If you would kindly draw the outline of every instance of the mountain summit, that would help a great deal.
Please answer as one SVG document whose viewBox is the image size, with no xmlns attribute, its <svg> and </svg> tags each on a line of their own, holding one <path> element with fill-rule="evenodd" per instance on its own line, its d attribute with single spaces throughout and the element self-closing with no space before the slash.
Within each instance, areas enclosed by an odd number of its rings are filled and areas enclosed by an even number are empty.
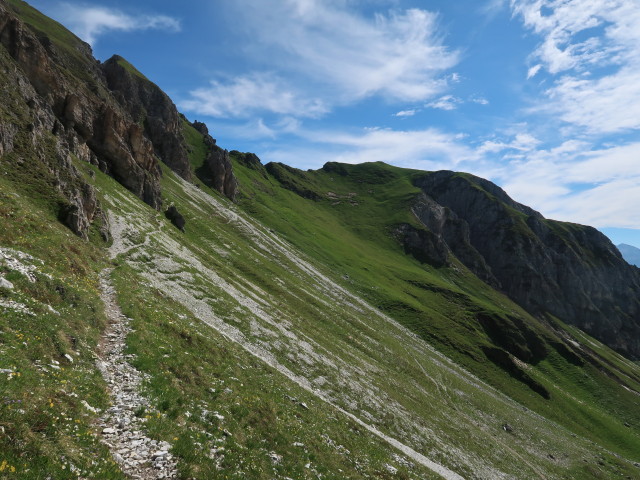
<svg viewBox="0 0 640 480">
<path fill-rule="evenodd" d="M 624 259 L 631 265 L 640 266 L 640 250 L 636 247 L 630 245 L 624 244 L 619 244 L 617 247 Z"/>
</svg>

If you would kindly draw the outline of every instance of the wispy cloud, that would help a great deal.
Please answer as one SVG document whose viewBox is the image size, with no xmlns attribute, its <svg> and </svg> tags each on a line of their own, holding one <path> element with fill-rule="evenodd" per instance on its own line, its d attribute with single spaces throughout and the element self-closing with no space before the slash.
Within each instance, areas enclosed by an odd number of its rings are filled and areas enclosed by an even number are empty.
<svg viewBox="0 0 640 480">
<path fill-rule="evenodd" d="M 424 105 L 429 108 L 439 109 L 448 111 L 456 109 L 461 102 L 462 104 L 462 100 L 452 95 L 446 95 Z"/>
<path fill-rule="evenodd" d="M 444 91 L 449 81 L 446 72 L 458 62 L 459 54 L 444 45 L 436 14 L 422 9 L 397 10 L 366 16 L 347 1 L 289 0 L 276 0 L 269 2 L 256 2 L 252 0 L 238 0 L 225 6 L 232 10 L 238 24 L 246 29 L 253 41 L 245 50 L 254 60 L 256 66 L 261 64 L 265 71 L 276 72 L 283 78 L 287 78 L 305 90 L 296 93 L 302 104 L 314 105 L 318 97 L 325 108 L 352 104 L 373 96 L 380 96 L 392 102 L 409 102 L 424 101 Z M 228 93 L 241 92 L 235 89 L 233 80 L 230 84 L 216 83 L 215 89 L 227 89 Z M 281 113 L 270 109 L 275 105 L 257 100 L 263 110 Z M 271 91 L 279 98 L 284 93 Z"/>
<path fill-rule="evenodd" d="M 320 99 L 306 99 L 277 76 L 270 74 L 254 74 L 235 78 L 227 82 L 221 81 L 212 81 L 210 85 L 190 92 L 191 98 L 180 103 L 181 108 L 191 112 L 214 117 L 246 117 L 261 111 L 266 111 L 284 115 L 289 115 L 301 117 L 316 117 L 328 111 Z"/>
<path fill-rule="evenodd" d="M 490 101 L 483 97 L 471 97 L 469 100 L 473 103 L 479 104 L 484 106 L 489 105 Z"/>
<path fill-rule="evenodd" d="M 547 216 L 604 227 L 640 228 L 640 214 L 635 207 L 640 200 L 640 170 L 638 166 L 640 143 L 625 141 L 625 134 L 640 129 L 640 11 L 635 0 L 511 0 L 511 9 L 527 28 L 539 36 L 540 42 L 529 58 L 528 79 L 546 74 L 543 80 L 546 87 L 535 111 L 553 123 L 556 117 L 566 124 L 556 132 L 563 141 L 555 146 L 532 145 L 522 151 L 515 148 L 516 141 L 488 141 L 479 148 L 485 154 L 500 154 L 503 164 L 494 164 L 494 174 L 508 192 L 539 209 Z"/>
<path fill-rule="evenodd" d="M 332 161 L 354 163 L 381 161 L 404 167 L 431 170 L 452 168 L 463 163 L 476 161 L 480 156 L 474 150 L 463 143 L 459 135 L 446 133 L 434 128 L 411 130 L 402 130 L 383 128 L 366 128 L 348 132 L 334 130 L 314 129 L 310 130 L 302 128 L 294 132 L 301 142 L 293 142 L 285 148 L 277 148 L 264 153 L 264 161 L 278 161 L 299 166 L 303 168 L 320 168 L 325 162 Z"/>
<path fill-rule="evenodd" d="M 417 109 L 410 109 L 408 110 L 403 110 L 393 114 L 393 116 L 398 117 L 410 117 L 415 115 L 418 111 Z"/>
<path fill-rule="evenodd" d="M 541 37 L 541 42 L 532 55 L 538 63 L 529 69 L 528 78 L 534 77 L 542 68 L 556 77 L 555 83 L 546 93 L 551 102 L 547 109 L 558 113 L 563 120 L 595 134 L 605 134 L 640 128 L 640 12 L 637 2 L 624 0 L 510 0 L 514 13 L 522 18 L 524 25 Z"/>
<path fill-rule="evenodd" d="M 542 142 L 529 133 L 517 133 L 514 138 L 509 141 L 495 140 L 491 140 L 485 141 L 478 149 L 479 154 L 495 153 L 507 150 L 514 150 L 523 152 L 532 150 Z"/>
<path fill-rule="evenodd" d="M 634 207 L 640 199 L 640 171 L 637 167 L 637 160 L 640 156 L 640 142 L 635 142 L 613 147 L 597 147 L 585 140 L 568 140 L 554 147 L 541 147 L 540 142 L 524 130 L 507 141 L 489 141 L 480 146 L 477 151 L 486 158 L 502 151 L 500 162 L 492 161 L 492 167 L 487 172 L 492 179 L 502 185 L 513 198 L 540 211 L 547 217 L 592 225 L 598 227 L 617 227 L 640 228 L 640 212 Z"/>
<path fill-rule="evenodd" d="M 58 8 L 58 18 L 81 38 L 91 44 L 95 44 L 99 36 L 103 35 L 111 31 L 129 32 L 133 31 L 154 29 L 175 32 L 180 31 L 181 25 L 179 20 L 165 15 L 151 14 L 129 14 L 112 8 L 82 4 L 61 3 Z"/>
<path fill-rule="evenodd" d="M 540 64 L 536 64 L 528 69 L 527 78 L 528 79 L 535 77 L 542 67 L 542 65 Z"/>
<path fill-rule="evenodd" d="M 509 0 L 487 0 L 485 3 L 480 5 L 479 9 L 480 13 L 490 17 L 494 16 L 502 10 L 508 7 Z"/>
</svg>

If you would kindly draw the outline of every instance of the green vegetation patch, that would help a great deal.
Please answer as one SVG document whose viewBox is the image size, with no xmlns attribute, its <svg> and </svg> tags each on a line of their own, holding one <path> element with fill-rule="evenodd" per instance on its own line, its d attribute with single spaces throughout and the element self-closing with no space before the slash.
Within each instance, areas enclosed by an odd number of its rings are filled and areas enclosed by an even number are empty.
<svg viewBox="0 0 640 480">
<path fill-rule="evenodd" d="M 636 392 L 640 392 L 640 386 L 612 380 L 607 362 L 571 345 L 546 324 L 530 316 L 507 298 L 489 287 L 456 262 L 449 268 L 434 268 L 405 255 L 400 245 L 390 233 L 390 226 L 402 221 L 410 221 L 410 207 L 418 191 L 412 184 L 418 173 L 378 163 L 357 165 L 328 164 L 318 171 L 291 171 L 280 168 L 274 176 L 272 167 L 266 166 L 267 177 L 237 161 L 234 167 L 241 186 L 240 206 L 318 261 L 344 277 L 349 287 L 481 378 L 523 405 L 608 448 L 637 461 L 640 450 L 639 430 L 635 427 L 638 413 Z M 510 208 L 515 228 L 529 231 L 524 214 Z M 590 338 L 593 343 L 621 362 L 620 357 Z M 624 364 L 627 376 L 635 378 L 637 370 L 629 376 L 634 364 Z M 317 195 L 299 194 L 304 190 L 312 191 Z"/>
<path fill-rule="evenodd" d="M 134 319 L 133 331 L 128 340 L 128 353 L 136 355 L 135 366 L 151 376 L 145 388 L 153 403 L 153 409 L 143 412 L 150 435 L 173 444 L 172 452 L 179 460 L 180 478 L 248 478 L 255 479 L 290 478 L 390 478 L 386 464 L 396 465 L 398 472 L 394 478 L 440 478 L 428 470 L 416 465 L 410 468 L 398 464 L 388 446 L 355 423 L 296 385 L 284 379 L 282 375 L 193 317 L 187 310 L 144 282 L 130 267 L 120 266 L 115 272 L 115 282 L 123 312 Z"/>
<path fill-rule="evenodd" d="M 0 178 L 0 246 L 3 255 L 0 259 L 0 275 L 12 283 L 14 288 L 0 290 L 0 420 L 0 477 L 34 479 L 39 478 L 74 479 L 79 477 L 119 479 L 124 478 L 95 434 L 94 422 L 96 415 L 91 409 L 106 408 L 105 385 L 95 366 L 95 349 L 105 322 L 102 303 L 99 297 L 97 271 L 103 264 L 103 253 L 72 234 L 49 214 L 20 193 L 4 178 Z"/>
</svg>

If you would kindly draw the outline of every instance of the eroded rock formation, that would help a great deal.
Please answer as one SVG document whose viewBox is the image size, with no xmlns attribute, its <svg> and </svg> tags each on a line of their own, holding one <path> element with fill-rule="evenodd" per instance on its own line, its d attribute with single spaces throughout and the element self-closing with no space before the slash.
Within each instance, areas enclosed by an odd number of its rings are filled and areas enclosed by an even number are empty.
<svg viewBox="0 0 640 480">
<path fill-rule="evenodd" d="M 238 191 L 238 183 L 233 171 L 232 165 L 228 151 L 219 147 L 209 133 L 207 126 L 203 123 L 196 120 L 191 124 L 203 137 L 204 143 L 208 151 L 205 161 L 205 166 L 207 170 L 207 174 L 204 178 L 205 182 L 234 202 Z"/>
<path fill-rule="evenodd" d="M 441 250 L 448 249 L 473 272 L 488 283 L 500 289 L 530 312 L 540 316 L 551 315 L 581 328 L 615 349 L 633 358 L 640 358 L 640 270 L 627 264 L 613 244 L 601 233 L 591 227 L 545 219 L 541 214 L 512 200 L 504 191 L 491 182 L 468 174 L 442 171 L 423 175 L 414 182 L 423 192 L 416 200 L 413 211 L 427 229 L 446 244 Z"/>
<path fill-rule="evenodd" d="M 101 210 L 97 199 L 74 165 L 75 159 L 96 165 L 154 208 L 159 209 L 162 203 L 160 188 L 160 159 L 186 180 L 190 178 L 190 167 L 183 132 L 183 122 L 170 98 L 122 58 L 116 55 L 103 64 L 93 58 L 90 46 L 68 32 L 61 33 L 55 28 L 48 28 L 53 23 L 25 4 L 2 2 L 0 6 L 0 62 L 3 98 L 9 100 L 0 117 L 0 156 L 15 155 L 14 162 L 26 157 L 44 164 L 62 196 L 59 217 L 78 235 L 87 237 L 89 228 Z M 222 171 L 221 189 L 231 197 L 237 189 L 227 156 L 216 151 L 210 162 Z M 42 25 L 34 26 L 22 20 L 30 17 L 42 19 Z"/>
</svg>

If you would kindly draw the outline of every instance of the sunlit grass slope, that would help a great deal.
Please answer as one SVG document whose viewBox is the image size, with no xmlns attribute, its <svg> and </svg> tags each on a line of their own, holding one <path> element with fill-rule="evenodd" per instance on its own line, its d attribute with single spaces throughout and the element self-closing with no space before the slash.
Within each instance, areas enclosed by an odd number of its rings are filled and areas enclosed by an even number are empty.
<svg viewBox="0 0 640 480">
<path fill-rule="evenodd" d="M 242 187 L 240 205 L 304 251 L 344 277 L 347 284 L 374 304 L 488 382 L 529 408 L 621 453 L 637 457 L 639 416 L 638 397 L 640 374 L 637 366 L 590 339 L 590 343 L 599 345 L 597 350 L 585 343 L 585 335 L 563 325 L 543 323 L 532 317 L 502 295 L 481 282 L 456 261 L 451 268 L 434 268 L 407 255 L 392 234 L 393 226 L 402 222 L 416 224 L 409 207 L 419 191 L 413 184 L 413 178 L 424 173 L 377 163 L 358 165 L 329 164 L 320 170 L 303 172 L 278 164 L 263 166 L 244 163 L 242 154 L 236 153 L 236 171 Z M 513 371 L 510 364 L 502 365 L 491 354 L 495 347 L 517 353 L 531 354 L 532 362 L 515 361 L 520 371 Z"/>
</svg>

